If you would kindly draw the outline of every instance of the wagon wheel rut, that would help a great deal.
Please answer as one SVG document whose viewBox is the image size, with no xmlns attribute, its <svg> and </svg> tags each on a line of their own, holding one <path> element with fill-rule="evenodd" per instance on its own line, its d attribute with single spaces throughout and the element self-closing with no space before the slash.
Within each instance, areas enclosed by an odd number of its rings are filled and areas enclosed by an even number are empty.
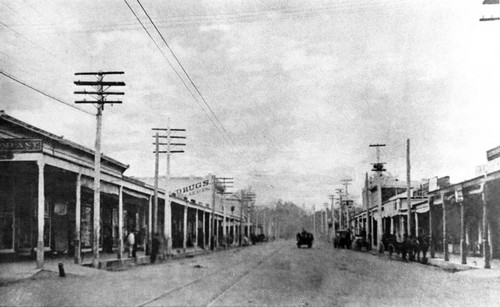
<svg viewBox="0 0 500 307">
<path fill-rule="evenodd" d="M 264 263 L 277 255 L 286 246 L 282 246 L 264 255 L 258 260 L 246 265 L 243 267 L 231 267 L 226 270 L 217 270 L 173 288 L 169 289 L 163 293 L 142 303 L 137 307 L 148 306 L 177 306 L 181 305 L 200 306 L 214 306 L 219 299 L 223 297 L 225 293 L 229 291 L 247 276 L 258 269 Z M 214 293 L 204 285 L 217 284 L 219 289 Z"/>
</svg>

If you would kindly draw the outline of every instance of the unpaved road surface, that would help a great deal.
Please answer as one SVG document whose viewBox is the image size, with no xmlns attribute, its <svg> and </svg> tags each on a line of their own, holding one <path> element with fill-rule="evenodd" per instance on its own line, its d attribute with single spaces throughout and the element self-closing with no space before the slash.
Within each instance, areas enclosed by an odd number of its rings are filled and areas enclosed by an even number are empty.
<svg viewBox="0 0 500 307">
<path fill-rule="evenodd" d="M 0 285 L 0 305 L 22 305 L 65 306 L 71 305 L 100 306 L 106 305 L 123 306 L 272 306 L 280 305 L 289 306 L 437 306 L 500 306 L 500 278 L 467 272 L 450 273 L 439 268 L 413 263 L 405 263 L 376 255 L 345 250 L 335 250 L 328 243 L 316 242 L 312 249 L 298 249 L 292 241 L 277 241 L 261 245 L 223 251 L 217 253 L 158 264 L 134 267 L 124 271 L 108 272 L 91 276 L 70 276 L 60 279 L 55 272 L 43 271 L 33 278 L 17 282 Z"/>
</svg>

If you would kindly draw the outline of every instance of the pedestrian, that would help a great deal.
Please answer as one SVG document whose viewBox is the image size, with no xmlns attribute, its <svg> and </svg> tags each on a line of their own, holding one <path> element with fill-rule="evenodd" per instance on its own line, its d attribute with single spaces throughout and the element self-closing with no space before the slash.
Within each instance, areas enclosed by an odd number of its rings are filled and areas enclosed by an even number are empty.
<svg viewBox="0 0 500 307">
<path fill-rule="evenodd" d="M 128 235 L 127 238 L 128 252 L 128 256 L 131 257 L 135 257 L 135 253 L 134 249 L 135 245 L 135 236 L 133 231 L 131 230 Z"/>
<path fill-rule="evenodd" d="M 154 264 L 156 260 L 159 251 L 160 243 L 159 234 L 157 233 L 156 232 L 152 240 L 152 247 L 150 259 L 151 263 Z"/>
</svg>

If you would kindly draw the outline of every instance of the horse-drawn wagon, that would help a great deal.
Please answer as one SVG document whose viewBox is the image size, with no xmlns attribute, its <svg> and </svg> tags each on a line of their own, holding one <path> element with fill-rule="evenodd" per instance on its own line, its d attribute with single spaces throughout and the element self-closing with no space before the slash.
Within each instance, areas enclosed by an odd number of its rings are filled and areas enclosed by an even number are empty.
<svg viewBox="0 0 500 307">
<path fill-rule="evenodd" d="M 299 248 L 303 245 L 307 245 L 308 248 L 311 248 L 314 240 L 314 238 L 313 234 L 304 230 L 300 233 L 297 233 L 297 247 Z"/>
<path fill-rule="evenodd" d="M 424 235 L 419 235 L 417 238 L 413 237 L 407 237 L 406 235 L 402 241 L 398 241 L 393 233 L 382 237 L 381 252 L 388 251 L 390 256 L 394 253 L 401 254 L 403 261 L 414 260 L 425 263 L 427 260 L 426 255 L 429 245 L 429 238 Z M 422 260 L 420 257 L 420 253 L 422 253 Z"/>
</svg>

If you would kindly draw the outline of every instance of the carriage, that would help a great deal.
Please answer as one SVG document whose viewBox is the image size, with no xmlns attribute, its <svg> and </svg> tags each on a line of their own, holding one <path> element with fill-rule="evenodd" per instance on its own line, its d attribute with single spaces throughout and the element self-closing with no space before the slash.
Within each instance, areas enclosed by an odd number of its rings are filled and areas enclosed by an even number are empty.
<svg viewBox="0 0 500 307">
<path fill-rule="evenodd" d="M 299 248 L 303 245 L 307 245 L 308 248 L 311 248 L 314 240 L 314 238 L 313 234 L 308 232 L 304 230 L 300 233 L 297 233 L 297 247 Z"/>
<path fill-rule="evenodd" d="M 352 244 L 351 237 L 351 232 L 348 230 L 340 230 L 336 232 L 336 235 L 333 241 L 334 248 L 343 248 L 347 249 L 351 248 L 351 242 Z"/>
</svg>

